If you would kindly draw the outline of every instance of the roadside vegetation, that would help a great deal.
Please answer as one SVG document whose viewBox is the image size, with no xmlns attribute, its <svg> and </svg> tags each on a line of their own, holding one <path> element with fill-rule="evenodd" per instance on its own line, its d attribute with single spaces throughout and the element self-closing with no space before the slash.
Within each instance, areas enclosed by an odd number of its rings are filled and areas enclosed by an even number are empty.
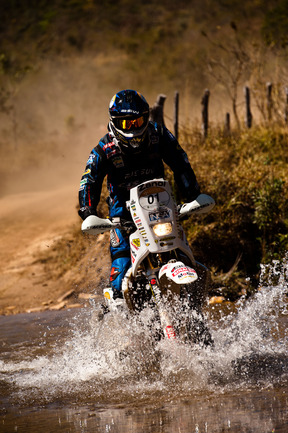
<svg viewBox="0 0 288 433">
<path fill-rule="evenodd" d="M 212 212 L 205 217 L 199 216 L 184 223 L 188 238 L 193 247 L 196 259 L 206 264 L 213 272 L 213 284 L 216 294 L 221 294 L 232 300 L 243 294 L 250 294 L 258 288 L 261 264 L 269 264 L 274 261 L 283 262 L 288 249 L 288 129 L 277 124 L 269 127 L 255 127 L 251 129 L 234 131 L 228 137 L 219 129 L 213 130 L 204 142 L 197 131 L 185 132 L 182 138 L 187 153 L 196 173 L 203 192 L 207 192 L 215 199 L 216 205 Z"/>
</svg>

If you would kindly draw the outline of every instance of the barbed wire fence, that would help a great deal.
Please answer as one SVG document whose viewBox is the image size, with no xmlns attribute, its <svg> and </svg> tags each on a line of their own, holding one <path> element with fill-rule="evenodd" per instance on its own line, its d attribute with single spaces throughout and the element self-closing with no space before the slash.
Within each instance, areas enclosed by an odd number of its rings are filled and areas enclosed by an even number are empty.
<svg viewBox="0 0 288 433">
<path fill-rule="evenodd" d="M 206 139 L 209 133 L 210 124 L 209 119 L 209 105 L 211 93 L 209 89 L 205 89 L 201 101 L 201 133 L 204 140 Z M 165 125 L 164 116 L 164 105 L 167 98 L 166 94 L 159 94 L 154 105 L 150 109 L 150 119 L 160 125 Z M 274 117 L 275 103 L 273 99 L 273 84 L 269 81 L 266 86 L 266 116 L 268 125 L 272 123 Z M 243 90 L 245 102 L 245 117 L 244 124 L 247 129 L 253 128 L 253 116 L 251 108 L 251 92 L 249 86 L 244 86 Z M 166 115 L 165 116 L 169 121 L 173 123 L 173 131 L 177 141 L 179 137 L 179 102 L 180 98 L 178 90 L 176 91 L 174 97 L 174 109 L 173 120 Z M 288 87 L 284 87 L 284 107 L 283 111 L 280 115 L 280 119 L 284 126 L 288 126 Z M 231 133 L 231 120 L 230 113 L 226 112 L 223 124 L 223 130 L 226 136 Z"/>
</svg>

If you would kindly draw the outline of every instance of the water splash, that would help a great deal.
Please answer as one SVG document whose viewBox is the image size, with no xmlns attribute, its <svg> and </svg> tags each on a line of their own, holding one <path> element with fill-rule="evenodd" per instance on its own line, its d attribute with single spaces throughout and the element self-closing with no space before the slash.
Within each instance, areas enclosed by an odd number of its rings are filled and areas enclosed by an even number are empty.
<svg viewBox="0 0 288 433">
<path fill-rule="evenodd" d="M 222 319 L 214 323 L 210 314 L 207 318 L 214 342 L 214 347 L 203 348 L 165 340 L 152 345 L 149 332 L 151 321 L 149 308 L 142 313 L 141 321 L 135 316 L 127 317 L 125 313 L 109 313 L 102 321 L 98 320 L 97 308 L 80 312 L 74 319 L 70 334 L 64 341 L 57 340 L 57 334 L 53 333 L 54 344 L 43 354 L 32 357 L 28 350 L 21 354 L 22 361 L 8 360 L 0 361 L 0 378 L 12 386 L 18 399 L 47 402 L 73 395 L 78 399 L 115 402 L 151 399 L 164 398 L 169 400 L 197 393 L 217 393 L 239 388 L 260 387 L 268 387 L 274 384 L 287 385 L 288 364 L 287 353 L 288 346 L 287 329 L 287 264 L 284 264 L 278 274 L 277 285 L 261 284 L 261 289 L 249 300 L 240 299 L 234 311 L 222 315 Z M 49 329 L 45 333 L 45 338 L 49 339 Z M 276 277 L 270 267 L 269 272 Z"/>
</svg>

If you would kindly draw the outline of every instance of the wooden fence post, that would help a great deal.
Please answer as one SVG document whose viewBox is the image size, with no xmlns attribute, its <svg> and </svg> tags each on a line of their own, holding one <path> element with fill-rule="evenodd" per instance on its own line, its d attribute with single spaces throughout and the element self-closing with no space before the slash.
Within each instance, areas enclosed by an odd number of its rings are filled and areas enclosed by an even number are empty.
<svg viewBox="0 0 288 433">
<path fill-rule="evenodd" d="M 155 122 L 161 125 L 165 125 L 164 120 L 164 104 L 166 99 L 166 95 L 161 94 L 159 95 L 158 96 L 156 102 L 150 109 L 150 119 Z"/>
<path fill-rule="evenodd" d="M 225 125 L 224 127 L 225 135 L 229 135 L 230 133 L 231 128 L 230 127 L 230 114 L 231 113 L 227 112 L 225 118 Z"/>
<path fill-rule="evenodd" d="M 208 89 L 206 89 L 202 98 L 201 105 L 202 103 L 202 131 L 204 138 L 206 138 L 208 133 L 209 122 L 208 115 L 208 107 L 210 92 Z"/>
<path fill-rule="evenodd" d="M 272 83 L 268 82 L 266 86 L 267 92 L 267 105 L 268 121 L 271 121 L 272 117 L 272 108 L 273 104 L 272 97 Z"/>
<path fill-rule="evenodd" d="M 177 91 L 175 92 L 174 107 L 174 135 L 177 140 L 178 140 L 178 125 L 179 107 L 179 92 Z"/>
<path fill-rule="evenodd" d="M 244 89 L 245 98 L 246 104 L 246 120 L 245 120 L 247 128 L 251 128 L 252 124 L 252 115 L 250 107 L 250 91 L 249 87 L 245 86 Z"/>
</svg>

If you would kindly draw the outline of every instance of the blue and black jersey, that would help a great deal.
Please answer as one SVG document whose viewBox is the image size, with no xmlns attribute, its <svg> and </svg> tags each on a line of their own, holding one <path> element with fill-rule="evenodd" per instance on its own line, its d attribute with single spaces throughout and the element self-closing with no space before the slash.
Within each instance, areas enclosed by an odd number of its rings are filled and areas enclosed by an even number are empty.
<svg viewBox="0 0 288 433">
<path fill-rule="evenodd" d="M 193 170 L 184 151 L 180 146 L 177 140 L 165 126 L 160 128 L 155 123 L 149 122 L 147 134 L 140 151 L 136 151 L 130 154 L 122 152 L 121 147 L 112 132 L 108 132 L 91 152 L 87 162 L 85 170 L 80 182 L 79 199 L 80 207 L 79 214 L 83 220 L 90 215 L 96 215 L 104 178 L 107 176 L 107 185 L 109 193 L 109 217 L 119 216 L 127 219 L 126 202 L 129 198 L 129 192 L 131 188 L 147 180 L 164 177 L 164 163 L 170 167 L 174 174 L 174 178 L 180 193 L 185 201 L 192 201 L 201 193 Z"/>
</svg>

